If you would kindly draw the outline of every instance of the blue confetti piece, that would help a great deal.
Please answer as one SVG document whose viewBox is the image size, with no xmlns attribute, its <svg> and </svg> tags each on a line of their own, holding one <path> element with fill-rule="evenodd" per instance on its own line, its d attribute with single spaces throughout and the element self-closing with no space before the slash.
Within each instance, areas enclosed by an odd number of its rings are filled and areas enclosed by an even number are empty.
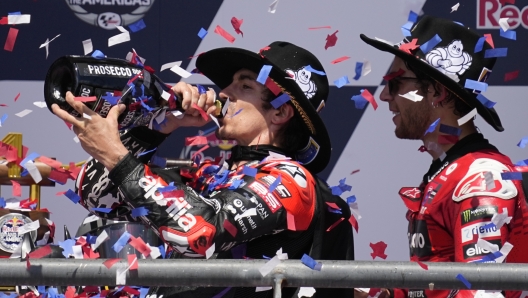
<svg viewBox="0 0 528 298">
<path fill-rule="evenodd" d="M 4 198 L 2 197 L 0 197 L 0 208 L 5 208 L 6 206 L 6 202 Z"/>
<path fill-rule="evenodd" d="M 220 166 L 216 165 L 211 165 L 204 168 L 205 169 L 201 172 L 205 175 L 215 174 L 220 170 Z"/>
<path fill-rule="evenodd" d="M 482 104 L 483 105 L 488 108 L 493 108 L 496 103 L 497 102 L 495 102 L 488 100 L 485 96 L 480 93 L 477 96 L 477 98 Z"/>
<path fill-rule="evenodd" d="M 263 255 L 263 259 L 271 260 L 271 258 L 265 255 Z"/>
<path fill-rule="evenodd" d="M 351 101 L 352 99 L 355 103 L 355 108 L 358 109 L 364 109 L 368 103 L 368 101 L 360 94 L 358 95 L 356 95 L 352 96 Z M 360 91 L 363 92 L 363 90 Z"/>
<path fill-rule="evenodd" d="M 8 12 L 8 15 L 21 15 L 21 11 L 17 11 L 15 12 Z"/>
<path fill-rule="evenodd" d="M 437 33 L 435 36 L 428 41 L 421 45 L 420 48 L 424 54 L 426 54 L 440 43 L 442 40 L 438 35 Z"/>
<path fill-rule="evenodd" d="M 522 160 L 517 162 L 517 163 L 514 164 L 517 166 L 527 166 L 528 164 L 528 159 L 524 160 Z"/>
<path fill-rule="evenodd" d="M 273 192 L 276 188 L 281 182 L 281 174 L 279 174 L 279 175 L 275 180 L 269 187 L 269 192 Z"/>
<path fill-rule="evenodd" d="M 5 122 L 8 117 L 8 114 L 4 114 L 1 118 L 0 121 L 0 126 L 4 125 Z"/>
<path fill-rule="evenodd" d="M 167 258 L 166 257 L 166 253 L 165 249 L 164 244 L 160 244 L 162 245 L 158 246 L 158 248 L 160 252 L 163 259 Z"/>
<path fill-rule="evenodd" d="M 232 190 L 237 189 L 239 188 L 241 184 L 244 180 L 240 179 L 236 179 L 232 181 L 231 184 L 228 188 L 228 189 Z"/>
<path fill-rule="evenodd" d="M 232 287 L 228 287 L 226 288 L 216 295 L 211 298 L 220 298 L 222 297 L 232 289 Z"/>
<path fill-rule="evenodd" d="M 31 160 L 32 161 L 33 161 L 41 155 L 35 152 L 30 153 L 32 154 L 26 155 L 26 158 L 25 158 L 21 161 L 19 165 L 22 167 L 24 167 L 25 163 L 26 163 Z"/>
<path fill-rule="evenodd" d="M 465 86 L 465 88 L 469 89 L 473 89 L 481 92 L 485 92 L 487 90 L 488 84 L 484 82 L 481 82 L 469 79 L 466 79 Z"/>
<path fill-rule="evenodd" d="M 310 66 L 312 65 L 308 65 L 304 67 L 304 69 L 311 72 L 311 73 L 315 73 L 322 76 L 326 76 L 326 73 L 322 71 L 316 70 L 315 69 Z"/>
<path fill-rule="evenodd" d="M 157 146 L 156 148 L 152 149 L 151 150 L 142 152 L 137 155 L 138 157 L 141 156 L 151 153 L 157 150 Z"/>
<path fill-rule="evenodd" d="M 257 173 L 257 169 L 255 168 L 247 167 L 249 166 L 244 166 L 242 170 L 242 174 L 253 177 L 255 177 Z"/>
<path fill-rule="evenodd" d="M 170 184 L 166 186 L 158 188 L 157 190 L 161 193 L 167 192 L 170 191 L 178 189 L 176 188 L 178 187 L 174 186 L 174 182 L 170 182 Z"/>
<path fill-rule="evenodd" d="M 339 186 L 333 186 L 331 187 L 330 187 L 332 194 L 335 195 L 340 196 L 343 192 Z"/>
<path fill-rule="evenodd" d="M 87 243 L 91 244 L 95 244 L 97 239 L 97 236 L 93 236 L 88 233 L 87 235 L 86 233 L 86 239 Z"/>
<path fill-rule="evenodd" d="M 151 112 L 155 109 L 149 106 L 142 100 L 141 99 L 140 103 L 142 107 L 150 112 Z"/>
<path fill-rule="evenodd" d="M 23 177 L 27 176 L 29 174 L 28 170 L 24 168 L 24 169 L 21 173 L 20 175 Z"/>
<path fill-rule="evenodd" d="M 49 298 L 56 298 L 58 295 L 58 289 L 53 287 L 49 287 L 47 290 L 47 291 Z"/>
<path fill-rule="evenodd" d="M 470 289 L 471 289 L 471 284 L 460 274 L 459 274 L 455 277 L 459 280 L 463 283 L 464 283 L 467 288 Z"/>
<path fill-rule="evenodd" d="M 107 57 L 99 50 L 95 50 L 92 54 L 91 56 L 94 58 L 98 59 L 102 59 Z"/>
<path fill-rule="evenodd" d="M 231 116 L 228 118 L 232 118 L 239 114 L 243 109 L 242 107 L 241 109 L 240 109 Z"/>
<path fill-rule="evenodd" d="M 460 136 L 461 132 L 461 129 L 456 127 L 453 127 L 448 125 L 440 124 L 439 131 L 439 132 L 447 134 L 456 136 Z"/>
<path fill-rule="evenodd" d="M 349 83 L 350 83 L 348 77 L 349 76 L 344 76 L 334 81 L 334 84 L 338 87 L 336 88 L 340 88 L 344 86 Z M 357 72 L 356 73 L 356 78 L 357 76 Z M 361 77 L 361 73 L 360 71 L 360 75 Z M 355 70 L 357 71 L 357 69 Z"/>
<path fill-rule="evenodd" d="M 46 292 L 46 290 L 45 286 L 37 286 L 37 291 L 41 294 L 47 293 Z"/>
<path fill-rule="evenodd" d="M 105 208 L 91 207 L 90 210 L 93 211 L 105 213 L 108 213 L 112 211 L 112 208 Z"/>
<path fill-rule="evenodd" d="M 63 248 L 63 252 L 61 253 L 66 257 L 64 258 L 69 258 L 69 256 L 74 254 L 73 251 L 73 247 L 75 244 L 75 240 L 71 239 L 68 239 L 62 242 L 59 241 L 59 247 Z"/>
<path fill-rule="evenodd" d="M 203 131 L 202 131 L 201 135 L 204 135 L 205 136 L 217 130 L 218 127 L 216 126 L 214 126 L 210 128 Z"/>
<path fill-rule="evenodd" d="M 116 253 L 119 253 L 127 244 L 130 239 L 131 235 L 127 232 L 125 231 L 112 247 Z"/>
<path fill-rule="evenodd" d="M 342 214 L 342 211 L 337 209 L 332 208 L 328 206 L 327 207 L 328 211 L 332 213 L 338 214 Z"/>
<path fill-rule="evenodd" d="M 454 23 L 460 25 L 460 26 L 464 26 L 464 24 L 460 22 L 454 21 L 453 20 Z"/>
<path fill-rule="evenodd" d="M 403 36 L 406 37 L 408 37 L 412 35 L 410 30 L 414 24 L 414 22 L 411 22 L 409 21 L 401 27 L 401 31 Z"/>
<path fill-rule="evenodd" d="M 215 175 L 215 179 L 218 183 L 222 184 L 226 182 L 228 178 L 229 171 L 228 170 L 224 170 L 220 175 Z"/>
<path fill-rule="evenodd" d="M 506 57 L 507 55 L 507 48 L 497 48 L 493 49 L 489 49 L 485 51 L 485 58 L 489 58 Z"/>
<path fill-rule="evenodd" d="M 475 261 L 475 263 L 484 263 L 493 262 L 498 258 L 503 256 L 503 255 L 500 251 L 496 251 L 498 252 L 491 253 L 485 256 L 479 260 Z"/>
<path fill-rule="evenodd" d="M 134 33 L 139 31 L 145 28 L 146 28 L 146 24 L 145 24 L 143 19 L 141 19 L 129 25 L 128 26 L 131 32 L 132 31 Z"/>
<path fill-rule="evenodd" d="M 474 52 L 477 53 L 481 51 L 482 51 L 484 44 L 485 40 L 486 42 L 486 37 L 480 37 L 475 46 Z"/>
<path fill-rule="evenodd" d="M 353 195 L 351 196 L 346 199 L 347 203 L 347 204 L 351 204 L 356 202 L 356 198 L 355 195 Z"/>
<path fill-rule="evenodd" d="M 69 190 L 65 193 L 65 196 L 69 198 L 72 202 L 76 204 L 80 201 L 80 197 L 73 191 L 71 189 L 67 189 Z"/>
<path fill-rule="evenodd" d="M 440 121 L 440 118 L 437 119 L 437 120 L 432 123 L 426 131 L 424 135 L 425 136 L 426 134 L 434 132 Z"/>
<path fill-rule="evenodd" d="M 344 179 L 339 180 L 339 186 L 343 192 L 347 191 L 351 191 L 352 190 L 352 186 L 346 184 L 345 181 L 346 183 L 346 178 L 342 178 Z"/>
<path fill-rule="evenodd" d="M 520 172 L 504 172 L 500 174 L 502 175 L 501 176 L 502 180 L 523 180 L 522 177 L 522 173 Z"/>
<path fill-rule="evenodd" d="M 408 21 L 413 23 L 417 23 L 416 22 L 418 18 L 418 14 L 413 11 L 410 11 L 408 18 Z"/>
<path fill-rule="evenodd" d="M 140 207 L 132 209 L 132 216 L 135 218 L 140 216 L 144 216 L 148 215 L 149 211 L 149 210 L 144 207 Z"/>
<path fill-rule="evenodd" d="M 208 31 L 203 28 L 201 28 L 197 35 L 202 39 L 207 35 Z"/>
<path fill-rule="evenodd" d="M 140 298 L 145 298 L 149 291 L 149 288 L 141 287 L 139 290 L 140 294 Z"/>
<path fill-rule="evenodd" d="M 363 62 L 356 62 L 355 71 L 355 75 L 353 79 L 358 81 L 362 74 L 363 64 L 364 66 Z M 348 82 L 348 78 L 347 76 L 347 80 Z"/>
<path fill-rule="evenodd" d="M 102 96 L 102 98 L 112 105 L 112 106 L 117 104 L 120 98 L 120 96 L 113 96 L 110 92 L 106 92 L 106 95 Z"/>
<path fill-rule="evenodd" d="M 263 85 L 265 85 L 265 83 L 271 71 L 272 67 L 271 65 L 263 65 L 261 69 L 258 76 L 256 81 Z"/>
<path fill-rule="evenodd" d="M 511 40 L 516 40 L 516 31 L 510 30 L 509 30 L 505 32 L 501 27 L 500 30 L 500 36 Z"/>
<path fill-rule="evenodd" d="M 277 109 L 284 104 L 289 101 L 290 101 L 291 98 L 290 97 L 287 93 L 283 93 L 283 94 L 276 98 L 272 101 L 271 100 L 271 104 L 275 110 L 276 109 Z"/>
<path fill-rule="evenodd" d="M 204 86 L 198 84 L 196 85 L 197 87 L 200 95 L 201 94 L 206 94 L 207 90 Z"/>
<path fill-rule="evenodd" d="M 304 254 L 301 259 L 301 262 L 305 265 L 314 270 L 316 270 L 319 268 L 318 272 L 319 270 L 320 272 L 320 266 L 316 266 L 319 264 L 315 260 L 308 255 L 306 254 Z"/>
<path fill-rule="evenodd" d="M 521 148 L 525 148 L 528 143 L 528 135 L 527 137 L 523 137 L 517 145 L 517 146 Z"/>
</svg>

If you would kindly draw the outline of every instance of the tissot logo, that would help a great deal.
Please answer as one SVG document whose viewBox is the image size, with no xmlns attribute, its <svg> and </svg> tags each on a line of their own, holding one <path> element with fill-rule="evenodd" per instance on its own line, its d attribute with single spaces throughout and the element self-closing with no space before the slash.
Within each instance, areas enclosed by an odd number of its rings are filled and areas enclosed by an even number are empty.
<svg viewBox="0 0 528 298">
<path fill-rule="evenodd" d="M 499 20 L 501 18 L 509 18 L 508 21 L 511 29 L 515 29 L 521 25 L 525 28 L 528 28 L 528 6 L 523 7 L 521 8 L 515 5 L 502 5 L 500 0 L 477 0 L 477 29 L 500 29 Z"/>
<path fill-rule="evenodd" d="M 92 25 L 105 29 L 111 30 L 116 28 L 116 26 L 125 26 L 133 23 L 141 19 L 149 11 L 155 0 L 66 0 L 66 4 L 70 7 L 77 17 L 83 21 Z"/>
</svg>

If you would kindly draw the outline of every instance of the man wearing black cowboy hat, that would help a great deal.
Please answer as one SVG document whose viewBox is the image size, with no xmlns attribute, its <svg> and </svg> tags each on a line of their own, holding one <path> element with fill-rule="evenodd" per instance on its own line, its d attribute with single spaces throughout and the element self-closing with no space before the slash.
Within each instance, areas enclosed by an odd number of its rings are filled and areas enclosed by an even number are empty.
<svg viewBox="0 0 528 298">
<path fill-rule="evenodd" d="M 54 105 L 53 112 L 62 119 L 71 123 L 84 149 L 98 161 L 95 165 L 108 175 L 111 182 L 101 188 L 101 179 L 93 179 L 82 170 L 78 180 L 81 203 L 86 207 L 107 207 L 105 197 L 115 187 L 119 188 L 118 204 L 112 205 L 114 212 L 100 216 L 134 220 L 121 202 L 132 208 L 146 208 L 149 213 L 140 218 L 153 228 L 179 257 L 208 257 L 215 252 L 217 258 L 251 258 L 274 257 L 280 248 L 291 259 L 300 259 L 305 253 L 316 259 L 352 259 L 353 248 L 349 206 L 338 197 L 332 195 L 328 187 L 314 175 L 326 167 L 330 159 L 331 147 L 329 135 L 317 111 L 324 107 L 329 91 L 328 81 L 321 64 L 314 55 L 304 49 L 287 42 L 274 42 L 258 53 L 236 48 L 214 49 L 199 56 L 196 63 L 197 69 L 222 89 L 217 95 L 225 103 L 217 134 L 220 139 L 236 140 L 238 145 L 233 148 L 231 158 L 224 164 L 205 162 L 190 171 L 150 168 L 141 157 L 137 158 L 123 146 L 117 131 L 117 119 L 121 107 L 113 107 L 106 118 L 101 118 L 68 94 L 66 100 L 81 114 L 85 113 L 91 116 L 90 120 L 73 117 Z M 133 129 L 125 136 L 149 148 L 155 148 L 173 131 L 179 127 L 204 125 L 210 119 L 204 120 L 199 110 L 204 110 L 210 115 L 216 108 L 213 104 L 217 96 L 212 89 L 208 91 L 180 82 L 172 90 L 183 99 L 184 115 L 181 119 L 167 114 L 168 121 L 157 132 L 141 126 Z M 158 296 L 171 297 L 212 297 L 225 289 L 178 287 L 156 291 Z M 233 288 L 222 297 L 272 297 L 271 291 L 255 293 L 255 288 Z M 334 294 L 340 297 L 351 296 L 350 290 L 330 289 L 317 289 L 316 295 L 323 298 Z M 283 297 L 292 297 L 295 289 L 283 288 Z M 326 202 L 339 209 L 329 213 Z"/>
<path fill-rule="evenodd" d="M 421 149 L 430 153 L 434 160 L 419 187 L 403 187 L 399 193 L 408 209 L 407 217 L 409 221 L 408 236 L 412 261 L 429 262 L 498 262 L 521 263 L 528 262 L 528 256 L 525 251 L 528 240 L 528 210 L 521 181 L 509 179 L 510 172 L 522 171 L 520 167 L 515 166 L 479 133 L 473 122 L 473 115 L 477 113 L 498 131 L 503 131 L 500 120 L 491 102 L 484 97 L 485 83 L 495 62 L 491 45 L 471 30 L 450 20 L 424 16 L 412 29 L 402 43 L 395 45 L 361 35 L 361 39 L 375 48 L 395 55 L 389 74 L 384 78 L 388 81 L 380 96 L 394 114 L 395 134 L 400 139 L 422 140 L 424 145 Z M 461 281 L 461 290 L 407 289 L 388 290 L 391 297 L 475 297 L 477 290 L 466 290 Z M 519 292 L 506 292 L 506 296 L 518 297 Z"/>
</svg>

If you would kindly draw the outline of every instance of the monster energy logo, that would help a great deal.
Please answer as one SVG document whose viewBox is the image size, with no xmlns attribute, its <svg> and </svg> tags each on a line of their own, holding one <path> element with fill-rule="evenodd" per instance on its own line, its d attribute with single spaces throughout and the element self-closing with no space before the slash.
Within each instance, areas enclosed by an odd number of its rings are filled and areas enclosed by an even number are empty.
<svg viewBox="0 0 528 298">
<path fill-rule="evenodd" d="M 461 218 L 462 224 L 466 224 L 470 222 L 474 221 L 478 219 L 482 219 L 487 217 L 491 217 L 495 214 L 496 214 L 498 210 L 498 206 L 480 206 L 471 209 L 467 209 L 461 212 Z"/>
</svg>

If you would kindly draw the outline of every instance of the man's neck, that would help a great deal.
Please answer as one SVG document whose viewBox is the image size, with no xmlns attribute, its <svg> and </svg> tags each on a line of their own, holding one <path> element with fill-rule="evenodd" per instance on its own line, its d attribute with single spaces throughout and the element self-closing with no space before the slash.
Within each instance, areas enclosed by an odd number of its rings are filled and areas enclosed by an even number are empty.
<svg viewBox="0 0 528 298">
<path fill-rule="evenodd" d="M 433 160 L 435 160 L 443 156 L 449 149 L 453 147 L 456 142 L 452 143 L 438 144 L 439 136 L 444 135 L 444 136 L 447 134 L 442 133 L 437 130 L 433 132 L 426 135 L 423 139 L 424 145 L 427 149 L 427 152 L 432 156 Z M 453 127 L 457 127 L 461 129 L 461 132 L 457 139 L 460 140 L 469 135 L 477 132 L 476 128 L 473 122 L 474 121 L 470 121 L 465 124 L 459 127 L 458 125 L 453 123 L 449 124 L 443 123 Z"/>
</svg>

